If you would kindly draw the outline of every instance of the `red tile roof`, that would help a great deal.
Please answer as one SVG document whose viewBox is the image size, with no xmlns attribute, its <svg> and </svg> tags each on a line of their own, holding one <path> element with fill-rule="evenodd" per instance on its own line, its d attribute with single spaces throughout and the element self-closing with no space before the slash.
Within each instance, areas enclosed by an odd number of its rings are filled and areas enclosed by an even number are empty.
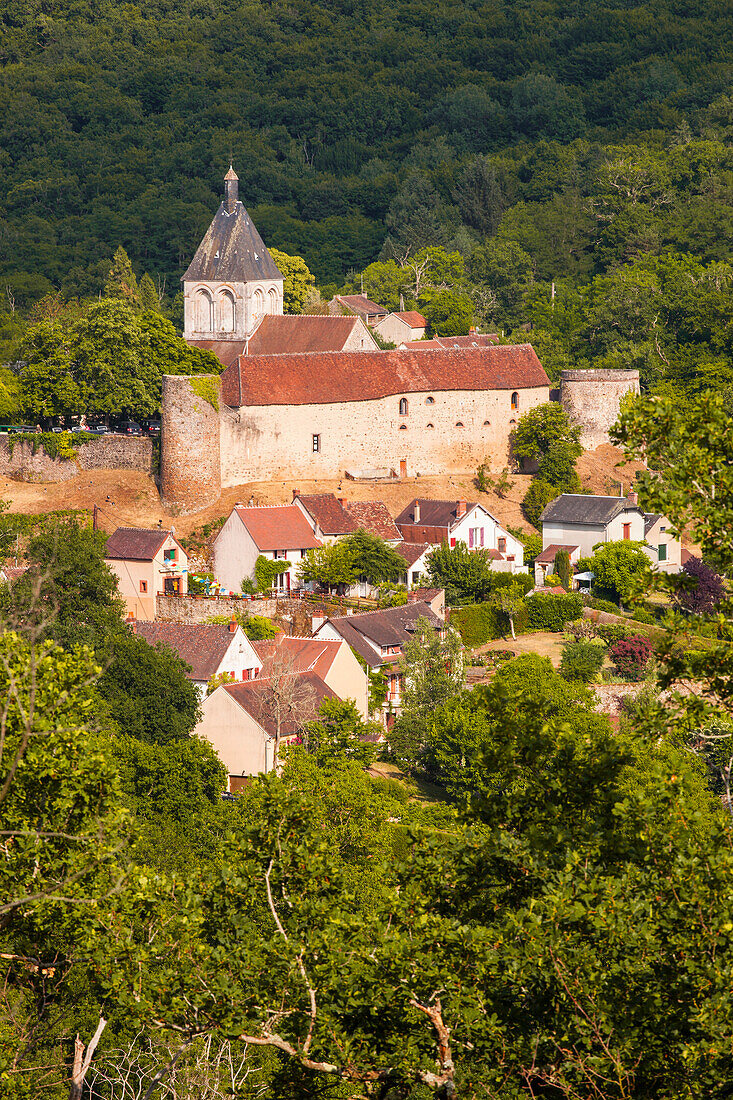
<svg viewBox="0 0 733 1100">
<path fill-rule="evenodd" d="M 499 341 L 499 334 L 479 334 L 475 333 L 464 336 L 448 337 L 434 337 L 428 340 L 420 340 L 405 342 L 405 348 L 422 350 L 428 348 L 458 349 L 484 347 L 497 345 Z"/>
<path fill-rule="evenodd" d="M 578 545 L 550 544 L 535 558 L 535 561 L 541 564 L 548 564 L 554 562 L 556 554 L 560 550 L 566 550 L 570 556 L 578 549 Z"/>
<path fill-rule="evenodd" d="M 236 365 L 240 356 L 246 352 L 243 339 L 236 340 L 188 340 L 189 345 L 203 350 L 212 352 L 226 368 Z"/>
<path fill-rule="evenodd" d="M 229 626 L 137 621 L 134 625 L 136 634 L 152 646 L 163 644 L 174 650 L 191 669 L 189 678 L 198 681 L 207 681 L 217 673 L 235 636 L 235 632 L 230 632 Z"/>
<path fill-rule="evenodd" d="M 314 535 L 307 521 L 298 507 L 292 504 L 283 506 L 270 506 L 248 507 L 236 504 L 235 511 L 260 551 L 311 549 L 320 547 L 321 543 Z"/>
<path fill-rule="evenodd" d="M 323 534 L 333 536 L 350 534 L 355 532 L 359 525 L 342 505 L 333 493 L 325 493 L 323 494 L 301 494 L 298 498 L 308 512 L 318 524 Z"/>
<path fill-rule="evenodd" d="M 325 352 L 342 350 L 358 325 L 361 329 L 362 322 L 357 316 L 305 315 L 266 315 L 248 343 L 247 354 L 251 356 L 260 355 Z"/>
<path fill-rule="evenodd" d="M 238 364 L 222 373 L 222 398 L 229 407 L 336 403 L 367 400 L 408 393 L 456 390 L 509 390 L 527 388 L 549 388 L 549 379 L 530 344 L 459 350 L 432 350 L 419 352 L 412 350 L 368 351 L 240 357 Z"/>
<path fill-rule="evenodd" d="M 113 560 L 129 560 L 152 561 L 164 543 L 172 533 L 168 531 L 159 529 L 119 528 L 108 537 L 105 558 Z M 171 536 L 179 547 L 179 543 Z"/>
<path fill-rule="evenodd" d="M 431 543 L 427 542 L 422 542 L 418 543 L 412 542 L 402 542 L 395 547 L 396 552 L 405 559 L 408 567 L 414 564 L 426 551 L 431 549 Z"/>
<path fill-rule="evenodd" d="M 348 503 L 346 507 L 349 514 L 356 522 L 356 526 L 387 541 L 401 540 L 401 535 L 385 504 L 380 501 L 354 501 Z"/>
<path fill-rule="evenodd" d="M 272 681 L 268 678 L 259 677 L 254 680 L 224 685 L 223 690 L 229 694 L 239 706 L 254 718 L 270 737 L 275 737 L 277 730 L 276 719 L 270 704 Z M 286 717 L 281 723 L 280 735 L 288 737 L 299 732 L 306 722 L 316 720 L 320 704 L 325 698 L 334 699 L 339 697 L 313 672 L 306 672 L 298 676 L 299 686 L 296 690 L 299 704 L 298 709 L 301 713 L 296 718 Z"/>
<path fill-rule="evenodd" d="M 321 678 L 326 676 L 343 643 L 336 639 L 308 638 L 280 635 L 276 638 L 253 643 L 253 647 L 262 662 L 262 677 L 269 677 L 275 665 L 296 673 L 313 672 Z"/>
<path fill-rule="evenodd" d="M 395 314 L 398 317 L 411 327 L 414 328 L 425 328 L 427 325 L 427 321 L 423 315 L 416 311 L 402 311 Z"/>
<path fill-rule="evenodd" d="M 335 301 L 360 314 L 377 315 L 386 316 L 388 312 L 385 308 L 362 295 L 337 295 Z"/>
</svg>

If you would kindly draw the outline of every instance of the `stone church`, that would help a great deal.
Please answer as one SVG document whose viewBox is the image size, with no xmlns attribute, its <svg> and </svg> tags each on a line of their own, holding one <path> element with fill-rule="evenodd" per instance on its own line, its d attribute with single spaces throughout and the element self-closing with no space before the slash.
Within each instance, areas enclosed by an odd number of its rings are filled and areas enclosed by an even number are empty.
<svg viewBox="0 0 733 1100">
<path fill-rule="evenodd" d="M 161 458 L 161 491 L 164 501 L 185 511 L 197 511 L 218 498 L 223 487 L 276 478 L 330 479 L 361 471 L 387 470 L 399 476 L 473 472 L 482 461 L 499 468 L 507 464 L 510 434 L 520 414 L 549 400 L 549 380 L 531 345 L 378 351 L 365 323 L 358 317 L 283 315 L 283 278 L 239 198 L 237 176 L 231 168 L 225 177 L 225 197 L 183 278 L 185 305 L 185 338 L 192 344 L 213 350 L 225 368 L 221 376 L 166 376 L 163 381 Z"/>
</svg>

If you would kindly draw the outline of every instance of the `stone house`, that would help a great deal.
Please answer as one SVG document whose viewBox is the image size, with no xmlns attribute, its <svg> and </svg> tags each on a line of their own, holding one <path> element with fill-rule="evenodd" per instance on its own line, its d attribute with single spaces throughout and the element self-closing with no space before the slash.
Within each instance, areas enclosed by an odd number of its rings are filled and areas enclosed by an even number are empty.
<svg viewBox="0 0 733 1100">
<path fill-rule="evenodd" d="M 119 528 L 107 540 L 105 561 L 117 575 L 119 590 L 125 602 L 127 613 L 139 620 L 154 620 L 156 613 L 156 595 L 187 595 L 188 558 L 185 550 L 175 537 L 173 531 L 156 529 Z"/>
<path fill-rule="evenodd" d="M 314 629 L 314 637 L 344 640 L 366 664 L 370 670 L 382 672 L 385 676 L 387 685 L 387 694 L 380 717 L 386 722 L 400 710 L 404 686 L 404 677 L 400 667 L 405 645 L 414 632 L 418 619 L 425 618 L 443 638 L 447 625 L 433 610 L 429 604 L 423 601 L 414 601 L 402 606 L 335 618 L 327 618 Z"/>
<path fill-rule="evenodd" d="M 375 323 L 373 327 L 375 332 L 385 341 L 399 346 L 406 341 L 420 341 L 425 334 L 427 325 L 425 317 L 417 311 L 403 311 L 388 314 Z"/>
<path fill-rule="evenodd" d="M 396 523 L 406 543 L 428 543 L 433 547 L 444 542 L 453 547 L 458 543 L 463 543 L 471 550 L 485 549 L 492 559 L 492 569 L 514 573 L 523 569 L 523 544 L 502 526 L 481 504 L 464 500 L 454 501 L 444 501 L 421 498 L 412 501 L 396 518 Z"/>
<path fill-rule="evenodd" d="M 262 665 L 261 675 L 266 677 L 277 671 L 287 670 L 298 675 L 314 672 L 340 699 L 353 701 L 364 721 L 368 718 L 369 707 L 368 702 L 369 687 L 367 675 L 347 643 L 340 639 L 313 638 L 279 635 L 274 639 L 252 643 Z"/>
<path fill-rule="evenodd" d="M 202 699 L 206 696 L 207 686 L 212 677 L 227 673 L 235 681 L 248 681 L 259 676 L 263 663 L 254 646 L 238 624 L 233 620 L 228 625 L 186 624 L 163 622 L 133 622 L 130 628 L 152 646 L 165 645 L 174 650 L 189 667 L 188 677 L 196 684 Z"/>
<path fill-rule="evenodd" d="M 261 555 L 269 560 L 287 563 L 288 569 L 273 578 L 273 590 L 285 593 L 297 585 L 296 571 L 293 567 L 298 565 L 308 550 L 317 548 L 322 544 L 314 535 L 301 510 L 295 505 L 248 507 L 237 503 L 214 541 L 212 551 L 214 576 L 228 592 L 239 593 L 244 577 L 254 581 L 256 562 Z"/>
<path fill-rule="evenodd" d="M 322 699 L 336 699 L 336 695 L 315 672 L 307 671 L 298 676 L 286 686 L 275 678 L 263 677 L 240 683 L 222 685 L 202 702 L 202 718 L 194 732 L 213 746 L 228 772 L 230 791 L 235 792 L 245 784 L 248 777 L 271 771 L 273 767 L 275 743 L 279 731 L 281 746 L 289 743 L 298 737 L 305 723 L 316 719 Z M 278 708 L 275 702 L 277 692 L 285 694 L 291 702 Z"/>
<path fill-rule="evenodd" d="M 368 298 L 364 293 L 357 295 L 336 295 L 329 303 L 329 313 L 337 315 L 347 313 L 352 313 L 362 318 L 367 325 L 374 328 L 378 322 L 387 316 L 388 311 Z"/>
<path fill-rule="evenodd" d="M 644 512 L 639 506 L 637 494 L 632 491 L 627 497 L 595 496 L 579 494 L 564 494 L 546 506 L 541 516 L 543 549 L 551 547 L 577 548 L 577 557 L 592 556 L 594 546 L 599 543 L 627 540 L 646 542 L 644 550 L 655 570 L 671 573 L 679 572 L 682 562 L 680 542 L 669 533 L 670 521 L 663 516 Z"/>
</svg>

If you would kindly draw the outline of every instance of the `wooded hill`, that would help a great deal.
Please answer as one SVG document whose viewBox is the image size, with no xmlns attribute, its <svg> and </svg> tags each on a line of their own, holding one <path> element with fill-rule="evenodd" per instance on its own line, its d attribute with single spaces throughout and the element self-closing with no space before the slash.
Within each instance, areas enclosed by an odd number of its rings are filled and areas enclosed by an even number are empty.
<svg viewBox="0 0 733 1100">
<path fill-rule="evenodd" d="M 173 288 L 219 201 L 223 173 L 232 157 L 241 178 L 240 192 L 268 243 L 303 256 L 320 282 L 338 282 L 378 257 L 388 232 L 398 250 L 428 244 L 457 247 L 464 253 L 498 229 L 530 252 L 539 278 L 586 277 L 640 253 L 672 247 L 707 260 L 721 259 L 733 217 L 733 187 L 729 147 L 733 109 L 727 96 L 733 70 L 733 15 L 710 0 L 653 0 L 647 3 L 503 0 L 404 0 L 388 6 L 373 0 L 247 0 L 225 5 L 212 0 L 152 0 L 143 8 L 100 0 L 3 0 L 0 4 L 0 255 L 1 275 L 21 309 L 53 286 L 80 297 L 98 293 L 116 245 L 124 244 L 138 269 L 165 276 Z M 620 145 L 635 147 L 625 158 L 641 162 L 641 182 L 619 190 L 623 208 L 610 245 L 596 206 L 600 167 L 618 159 Z M 497 175 L 487 194 L 471 187 L 472 160 L 489 153 Z M 674 151 L 694 138 L 703 141 L 689 165 Z"/>
</svg>

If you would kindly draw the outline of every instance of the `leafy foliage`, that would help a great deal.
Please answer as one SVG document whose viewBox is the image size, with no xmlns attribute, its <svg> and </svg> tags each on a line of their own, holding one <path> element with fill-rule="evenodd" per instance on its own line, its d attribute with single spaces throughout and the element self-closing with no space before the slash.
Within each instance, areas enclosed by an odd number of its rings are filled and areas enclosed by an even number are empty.
<svg viewBox="0 0 733 1100">
<path fill-rule="evenodd" d="M 682 568 L 682 572 L 692 583 L 688 586 L 680 587 L 676 594 L 677 601 L 686 611 L 696 614 L 712 614 L 725 597 L 725 587 L 720 577 L 706 562 L 695 556 L 690 556 Z"/>
<path fill-rule="evenodd" d="M 545 507 L 560 495 L 561 490 L 536 477 L 532 481 L 522 501 L 522 510 L 526 518 L 533 526 L 538 527 L 540 522 L 540 518 Z"/>
<path fill-rule="evenodd" d="M 582 601 L 579 595 L 571 593 L 562 595 L 537 593 L 526 600 L 529 626 L 534 629 L 545 630 L 560 633 L 564 628 L 564 624 L 578 618 L 582 611 Z"/>
<path fill-rule="evenodd" d="M 605 654 L 602 646 L 586 640 L 579 640 L 565 645 L 563 649 L 560 667 L 560 673 L 567 681 L 579 681 L 587 684 L 595 679 L 603 663 Z"/>
<path fill-rule="evenodd" d="M 638 680 L 643 676 L 652 653 L 652 648 L 648 640 L 637 635 L 631 635 L 616 642 L 610 649 L 610 656 L 618 672 L 623 676 L 631 680 Z"/>
<path fill-rule="evenodd" d="M 642 543 L 630 540 L 603 543 L 595 546 L 592 557 L 581 559 L 578 564 L 579 572 L 592 571 L 595 578 L 594 583 L 595 587 L 608 593 L 620 601 L 627 602 L 643 594 L 651 582 L 651 567 L 649 559 L 642 549 Z"/>
</svg>

